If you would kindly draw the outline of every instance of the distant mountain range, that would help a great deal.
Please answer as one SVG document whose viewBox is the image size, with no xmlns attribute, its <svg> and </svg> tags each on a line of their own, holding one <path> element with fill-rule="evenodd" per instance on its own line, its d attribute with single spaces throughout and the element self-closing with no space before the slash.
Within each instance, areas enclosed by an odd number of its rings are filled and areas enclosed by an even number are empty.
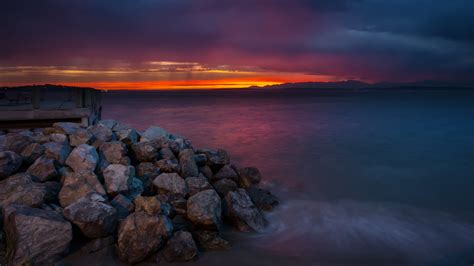
<svg viewBox="0 0 474 266">
<path fill-rule="evenodd" d="M 249 88 L 280 89 L 387 89 L 391 88 L 395 89 L 400 88 L 410 89 L 423 88 L 428 89 L 455 88 L 474 89 L 474 84 L 466 82 L 456 82 L 434 81 L 429 80 L 413 82 L 401 83 L 389 82 L 369 83 L 356 80 L 345 80 L 347 81 L 327 82 L 309 82 L 287 83 L 273 85 L 269 85 L 261 87 L 257 86 L 252 86 Z"/>
</svg>

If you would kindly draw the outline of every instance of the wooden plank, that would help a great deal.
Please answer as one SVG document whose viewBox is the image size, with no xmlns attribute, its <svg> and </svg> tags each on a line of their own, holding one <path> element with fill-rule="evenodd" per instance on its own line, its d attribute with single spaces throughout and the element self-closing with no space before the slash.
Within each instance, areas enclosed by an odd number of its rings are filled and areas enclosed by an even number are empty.
<svg viewBox="0 0 474 266">
<path fill-rule="evenodd" d="M 76 108 L 78 109 L 60 110 L 43 110 L 39 109 L 35 110 L 10 111 L 1 111 L 0 121 L 26 120 L 43 119 L 63 119 L 76 118 L 89 117 L 91 111 L 87 108 Z"/>
</svg>

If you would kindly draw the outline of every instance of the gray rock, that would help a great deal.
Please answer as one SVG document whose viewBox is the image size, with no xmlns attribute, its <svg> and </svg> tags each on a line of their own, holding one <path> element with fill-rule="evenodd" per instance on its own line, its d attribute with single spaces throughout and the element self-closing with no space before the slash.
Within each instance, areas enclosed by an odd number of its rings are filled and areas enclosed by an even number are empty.
<svg viewBox="0 0 474 266">
<path fill-rule="evenodd" d="M 175 198 L 177 199 L 172 199 L 171 198 L 170 203 L 173 213 L 176 215 L 186 215 L 187 213 L 187 200 L 183 198 Z"/>
<path fill-rule="evenodd" d="M 269 191 L 260 188 L 252 187 L 251 187 L 246 189 L 247 192 L 252 201 L 254 202 L 255 206 L 261 210 L 269 211 L 273 209 L 275 206 L 279 204 L 279 202 L 277 198 Z"/>
<path fill-rule="evenodd" d="M 208 181 L 206 177 L 205 178 L 202 174 L 196 177 L 189 177 L 185 179 L 185 181 L 189 191 L 189 195 L 191 196 L 199 192 L 204 190 L 211 189 L 212 187 L 210 183 Z"/>
<path fill-rule="evenodd" d="M 211 179 L 213 175 L 213 173 L 210 167 L 206 165 L 205 166 L 199 167 L 199 172 L 203 174 L 206 178 Z"/>
<path fill-rule="evenodd" d="M 32 163 L 42 155 L 44 154 L 45 150 L 44 146 L 38 143 L 31 143 L 31 144 L 24 148 L 21 154 L 22 158 L 23 156 L 23 161 L 28 165 L 32 164 Z"/>
<path fill-rule="evenodd" d="M 177 154 L 180 150 L 189 149 L 193 149 L 191 142 L 191 141 L 185 138 L 181 137 L 176 137 L 174 140 L 174 141 L 178 146 Z"/>
<path fill-rule="evenodd" d="M 22 164 L 22 157 L 21 157 L 16 153 L 12 151 L 2 151 L 4 152 L 0 152 L 0 180 L 1 180 L 13 174 L 18 171 Z"/>
<path fill-rule="evenodd" d="M 66 174 L 64 180 L 63 185 L 59 194 L 59 202 L 62 207 L 66 207 L 83 197 L 84 197 L 91 193 L 96 193 L 105 196 L 106 194 L 104 188 L 98 179 L 96 175 L 92 172 L 81 172 L 79 173 L 72 173 Z"/>
<path fill-rule="evenodd" d="M 127 129 L 122 129 L 120 130 L 116 133 L 119 140 L 127 145 L 131 145 L 137 142 L 138 140 L 138 134 L 135 129 L 129 128 Z"/>
<path fill-rule="evenodd" d="M 175 161 L 168 160 L 164 159 L 163 159 L 156 162 L 155 165 L 159 168 L 160 172 L 167 173 L 176 173 L 180 172 L 180 168 L 179 164 Z"/>
<path fill-rule="evenodd" d="M 137 165 L 136 170 L 136 177 L 140 179 L 142 182 L 145 194 L 153 194 L 153 190 L 152 181 L 155 178 L 161 173 L 159 168 L 152 163 L 150 162 L 142 162 Z"/>
<path fill-rule="evenodd" d="M 105 120 L 101 120 L 97 123 L 103 125 L 108 128 L 112 130 L 119 124 L 119 122 L 115 120 L 109 119 L 103 119 Z"/>
<path fill-rule="evenodd" d="M 210 189 L 208 190 L 202 191 L 190 197 L 187 202 L 187 215 L 189 220 L 196 224 L 201 225 L 215 227 L 219 227 L 221 222 L 221 199 L 214 189 Z"/>
<path fill-rule="evenodd" d="M 167 242 L 164 248 L 162 253 L 164 257 L 168 262 L 179 261 L 189 261 L 194 259 L 197 255 L 198 251 L 195 243 L 190 232 L 184 231 L 178 231 L 173 234 L 171 239 Z"/>
<path fill-rule="evenodd" d="M 109 237 L 99 238 L 93 239 L 81 248 L 81 252 L 82 251 L 86 253 L 94 253 L 99 251 L 105 248 L 109 247 L 113 245 L 116 239 L 112 236 L 107 236 Z"/>
<path fill-rule="evenodd" d="M 121 260 L 133 264 L 142 261 L 157 251 L 171 235 L 173 231 L 172 223 L 167 217 L 159 215 L 150 215 L 144 212 L 134 212 L 121 222 L 118 230 L 117 249 L 118 255 Z"/>
<path fill-rule="evenodd" d="M 230 165 L 224 165 L 211 179 L 213 182 L 224 179 L 231 179 L 235 181 L 238 181 L 239 179 L 238 175 Z"/>
<path fill-rule="evenodd" d="M 239 179 L 239 185 L 244 188 L 249 187 L 255 184 L 258 184 L 261 180 L 261 176 L 260 172 L 257 168 L 253 167 L 247 167 L 239 169 L 240 178 Z"/>
<path fill-rule="evenodd" d="M 141 138 L 140 141 L 148 141 L 157 140 L 161 138 L 169 138 L 170 134 L 165 130 L 162 128 L 154 126 L 151 126 L 141 134 Z"/>
<path fill-rule="evenodd" d="M 5 231 L 7 235 L 8 243 L 8 256 L 9 265 L 52 265 L 69 251 L 69 246 L 73 237 L 71 224 L 63 219 L 61 215 L 53 211 L 31 208 L 26 206 L 16 205 L 10 205 L 4 209 L 5 221 Z"/>
<path fill-rule="evenodd" d="M 161 207 L 161 203 L 156 196 L 152 196 L 148 197 L 139 196 L 134 199 L 135 210 L 136 212 L 143 211 L 150 215 L 156 215 L 161 214 L 162 210 Z"/>
<path fill-rule="evenodd" d="M 266 222 L 264 218 L 260 212 L 253 203 L 251 199 L 248 195 L 244 189 L 238 189 L 234 192 L 229 192 L 225 197 L 227 209 L 226 215 L 236 227 L 240 231 L 246 232 L 253 231 L 261 231 L 265 226 Z"/>
<path fill-rule="evenodd" d="M 110 164 L 104 171 L 103 176 L 104 174 L 104 179 L 106 190 L 108 194 L 113 196 L 122 193 L 127 193 L 129 190 L 129 179 L 133 178 L 135 174 L 135 170 L 134 170 L 133 166 L 127 166 L 119 164 Z"/>
<path fill-rule="evenodd" d="M 115 208 L 107 204 L 105 199 L 99 194 L 92 193 L 84 197 L 73 203 L 64 209 L 63 214 L 65 218 L 77 226 L 86 237 L 93 238 L 105 237 L 111 234 L 115 231 L 117 224 L 117 213 Z"/>
<path fill-rule="evenodd" d="M 230 158 L 228 154 L 225 150 L 221 149 L 216 150 L 208 149 L 200 149 L 196 151 L 197 154 L 201 153 L 206 154 L 207 158 L 207 164 L 211 166 L 220 166 L 231 163 L 230 162 Z"/>
<path fill-rule="evenodd" d="M 68 157 L 65 163 L 72 168 L 76 172 L 89 171 L 93 172 L 96 168 L 99 158 L 97 151 L 94 147 L 86 144 L 82 144 L 73 149 L 73 150 Z"/>
<path fill-rule="evenodd" d="M 41 156 L 27 169 L 27 173 L 28 173 L 32 176 L 35 181 L 40 182 L 45 182 L 49 180 L 51 180 L 58 176 L 58 172 L 56 168 L 55 161 L 52 159 L 48 158 L 45 156 Z"/>
<path fill-rule="evenodd" d="M 70 145 L 74 147 L 76 147 L 82 144 L 92 145 L 96 140 L 96 139 L 93 133 L 86 129 L 81 128 L 78 130 L 73 134 L 69 135 Z"/>
<path fill-rule="evenodd" d="M 230 179 L 222 179 L 213 183 L 213 186 L 217 192 L 221 197 L 225 197 L 229 191 L 235 191 L 238 187 L 237 183 L 234 181 Z"/>
<path fill-rule="evenodd" d="M 55 160 L 61 164 L 64 164 L 69 155 L 71 151 L 71 149 L 69 145 L 64 143 L 53 142 L 49 142 L 44 144 L 43 144 L 45 148 L 45 152 L 44 155 L 49 158 Z"/>
<path fill-rule="evenodd" d="M 57 131 L 58 133 L 69 134 L 67 135 L 74 134 L 80 127 L 81 129 L 81 125 L 77 123 L 67 122 L 56 122 L 58 123 L 54 123 L 53 126 Z"/>
<path fill-rule="evenodd" d="M 159 155 L 158 150 L 153 142 L 149 141 L 150 142 L 142 142 L 136 143 L 131 145 L 131 151 L 135 159 L 136 160 L 140 162 L 152 162 L 156 160 L 158 156 Z"/>
<path fill-rule="evenodd" d="M 113 140 L 114 136 L 114 135 L 113 131 L 109 128 L 101 124 L 97 124 L 95 125 L 88 128 L 88 129 L 94 136 L 96 140 L 94 141 L 93 146 L 98 147 L 103 143 L 106 142 Z"/>
<path fill-rule="evenodd" d="M 117 214 L 118 220 L 122 220 L 126 218 L 130 213 L 134 211 L 135 207 L 133 203 L 128 198 L 121 194 L 117 194 L 110 203 L 117 211 Z"/>
<path fill-rule="evenodd" d="M 67 135 L 58 133 L 54 133 L 49 135 L 49 138 L 51 142 L 57 142 L 62 143 L 69 144 L 69 141 Z"/>
<path fill-rule="evenodd" d="M 143 184 L 141 180 L 135 177 L 128 179 L 128 190 L 125 195 L 129 198 L 132 199 L 133 199 L 141 195 L 144 191 L 144 189 Z"/>
<path fill-rule="evenodd" d="M 162 148 L 161 148 L 159 152 L 160 153 L 160 157 L 161 159 L 174 160 L 172 161 L 176 160 L 176 158 L 173 152 L 170 148 L 166 147 Z"/>
<path fill-rule="evenodd" d="M 226 250 L 230 249 L 231 246 L 229 242 L 220 237 L 219 232 L 215 231 L 196 231 L 192 233 L 196 241 L 201 248 L 206 251 L 221 250 Z"/>
<path fill-rule="evenodd" d="M 47 190 L 44 184 L 33 182 L 30 175 L 26 173 L 19 173 L 5 179 L 5 180 L 0 181 L 0 209 L 10 204 L 20 204 L 33 207 L 40 207 L 44 202 L 45 198 L 47 194 Z"/>
<path fill-rule="evenodd" d="M 153 184 L 157 189 L 161 193 L 172 196 L 179 197 L 185 197 L 188 191 L 185 181 L 182 177 L 175 173 L 162 173 L 157 177 L 153 180 Z"/>
<path fill-rule="evenodd" d="M 187 177 L 198 176 L 199 173 L 197 165 L 194 159 L 194 154 L 193 150 L 189 149 L 185 149 L 181 151 L 179 155 L 179 162 L 181 166 L 181 175 L 186 178 Z"/>
<path fill-rule="evenodd" d="M 8 151 L 12 151 L 18 154 L 21 154 L 24 148 L 25 148 L 34 141 L 31 137 L 22 135 L 14 133 L 10 133 L 5 136 L 4 141 L 4 149 Z"/>
<path fill-rule="evenodd" d="M 128 158 L 126 156 L 128 151 L 126 146 L 123 142 L 119 141 L 113 141 L 111 142 L 107 142 L 103 143 L 100 147 L 99 152 L 102 153 L 105 159 L 112 164 L 121 164 L 128 165 L 130 162 Z"/>
<path fill-rule="evenodd" d="M 207 161 L 207 156 L 204 154 L 195 154 L 194 157 L 195 161 L 199 168 L 200 167 L 205 166 L 205 165 Z"/>
</svg>

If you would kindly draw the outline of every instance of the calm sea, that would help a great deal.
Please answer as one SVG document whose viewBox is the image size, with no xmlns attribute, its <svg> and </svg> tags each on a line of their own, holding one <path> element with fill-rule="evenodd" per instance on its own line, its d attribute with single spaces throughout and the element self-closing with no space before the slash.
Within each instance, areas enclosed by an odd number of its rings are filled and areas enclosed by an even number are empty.
<svg viewBox="0 0 474 266">
<path fill-rule="evenodd" d="M 265 182 L 282 200 L 281 207 L 267 215 L 271 223 L 267 231 L 259 234 L 228 234 L 235 245 L 231 251 L 206 253 L 195 265 L 245 265 L 383 265 L 387 264 L 440 265 L 473 265 L 474 255 L 474 91 L 377 91 L 367 92 L 345 91 L 325 92 L 306 90 L 281 91 L 141 92 L 108 92 L 103 97 L 103 118 L 116 119 L 142 130 L 154 124 L 191 139 L 195 147 L 225 148 L 231 155 L 232 161 L 239 166 L 255 166 L 261 169 Z"/>
</svg>

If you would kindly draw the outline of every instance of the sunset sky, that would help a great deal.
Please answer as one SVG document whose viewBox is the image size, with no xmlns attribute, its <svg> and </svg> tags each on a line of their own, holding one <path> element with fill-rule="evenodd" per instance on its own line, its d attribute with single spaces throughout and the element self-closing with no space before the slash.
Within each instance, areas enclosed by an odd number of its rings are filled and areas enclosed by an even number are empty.
<svg viewBox="0 0 474 266">
<path fill-rule="evenodd" d="M 431 0 L 334 0 L 315 1 L 307 0 L 244 0 L 234 1 L 212 0 L 139 0 L 130 1 L 112 0 L 12 0 L 3 2 L 0 11 L 0 85 L 6 86 L 49 83 L 96 87 L 104 89 L 153 89 L 236 88 L 269 85 L 287 82 L 314 81 L 332 81 L 355 79 L 371 82 L 386 81 L 409 81 L 430 79 L 460 81 L 474 81 L 474 0 L 435 1 Z"/>
</svg>

